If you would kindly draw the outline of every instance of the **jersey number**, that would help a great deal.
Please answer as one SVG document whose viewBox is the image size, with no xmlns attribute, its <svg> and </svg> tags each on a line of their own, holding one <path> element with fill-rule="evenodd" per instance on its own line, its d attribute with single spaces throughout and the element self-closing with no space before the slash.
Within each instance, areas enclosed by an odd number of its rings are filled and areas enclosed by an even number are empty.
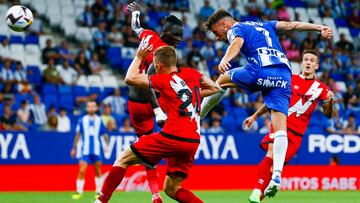
<svg viewBox="0 0 360 203">
<path fill-rule="evenodd" d="M 258 31 L 265 35 L 266 41 L 269 47 L 272 47 L 272 38 L 271 40 L 269 32 L 265 29 L 261 27 L 255 27 L 257 31 Z"/>
<path fill-rule="evenodd" d="M 193 116 L 193 111 L 187 111 L 186 113 L 185 109 L 187 109 L 190 104 L 191 106 L 192 98 L 192 94 L 190 90 L 188 89 L 181 89 L 177 94 L 180 99 L 182 98 L 186 98 L 186 100 L 182 100 L 183 102 L 180 106 L 180 115 L 183 116 Z M 199 114 L 200 112 L 200 107 L 199 102 L 200 104 L 199 98 L 200 94 L 199 89 L 196 85 L 193 90 L 195 94 L 196 99 L 195 104 L 195 109 L 194 107 L 195 113 Z"/>
</svg>

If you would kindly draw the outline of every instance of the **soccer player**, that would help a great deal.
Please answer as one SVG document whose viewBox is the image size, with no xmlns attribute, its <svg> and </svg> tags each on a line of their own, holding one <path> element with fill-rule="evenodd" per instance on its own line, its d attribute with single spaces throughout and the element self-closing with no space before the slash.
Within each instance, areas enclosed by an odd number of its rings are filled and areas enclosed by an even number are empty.
<svg viewBox="0 0 360 203">
<path fill-rule="evenodd" d="M 183 32 L 182 21 L 171 15 L 165 18 L 165 21 L 162 32 L 160 36 L 152 30 L 144 29 L 140 26 L 140 14 L 141 8 L 139 4 L 135 2 L 133 2 L 128 5 L 128 10 L 130 10 L 132 15 L 131 24 L 133 29 L 143 43 L 151 44 L 153 48 L 149 55 L 142 61 L 140 68 L 140 73 L 147 73 L 150 75 L 155 73 L 154 69 L 152 65 L 153 59 L 153 54 L 156 49 L 160 47 L 170 45 L 176 47 L 182 39 Z M 154 127 L 154 115 L 157 123 L 163 124 L 167 118 L 166 114 L 164 114 L 158 103 L 156 96 L 153 90 L 149 91 L 149 89 L 143 89 L 136 87 L 130 87 L 129 96 L 128 108 L 132 125 L 133 125 L 137 136 L 139 137 L 153 133 Z M 156 169 L 146 167 L 147 178 L 152 196 L 153 203 L 162 203 L 162 199 L 159 193 L 158 180 Z"/>
<path fill-rule="evenodd" d="M 308 126 L 312 114 L 319 100 L 323 102 L 323 109 L 324 113 L 327 117 L 331 117 L 333 112 L 333 104 L 334 94 L 320 81 L 315 76 L 315 72 L 319 67 L 319 56 L 317 52 L 313 50 L 304 50 L 301 67 L 302 71 L 300 75 L 292 75 L 291 88 L 290 107 L 288 110 L 287 124 L 288 146 L 286 154 L 285 163 L 290 161 L 299 149 L 304 134 Z M 271 169 L 273 165 L 273 146 L 274 138 L 271 132 L 263 138 L 261 145 L 262 148 L 267 151 L 265 158 L 260 162 L 258 170 L 258 177 L 256 181 L 255 187 L 249 199 L 251 203 L 259 203 L 263 195 L 264 190 L 271 178 Z M 247 127 L 251 127 L 252 123 L 261 115 L 267 111 L 266 105 L 263 105 L 251 116 L 246 119 L 244 123 Z"/>
<path fill-rule="evenodd" d="M 204 118 L 208 111 L 222 99 L 225 93 L 225 88 L 237 86 L 249 93 L 261 91 L 266 107 L 270 110 L 274 133 L 273 156 L 273 172 L 271 181 L 264 192 L 269 195 L 275 195 L 280 186 L 281 173 L 288 143 L 286 129 L 286 117 L 289 105 L 291 91 L 290 87 L 291 73 L 291 66 L 281 47 L 276 31 L 283 30 L 319 31 L 326 38 L 331 38 L 332 34 L 332 29 L 326 26 L 294 21 L 294 22 L 273 21 L 267 22 L 238 22 L 234 20 L 230 13 L 220 8 L 209 18 L 206 24 L 206 28 L 214 33 L 217 39 L 231 44 L 228 48 L 218 67 L 221 74 L 217 81 L 222 89 L 218 93 L 204 99 L 202 103 L 202 108 L 201 117 Z M 234 68 L 229 70 L 231 66 L 230 61 L 241 52 L 245 56 L 248 62 L 247 66 Z"/>
<path fill-rule="evenodd" d="M 218 89 L 214 82 L 194 69 L 187 68 L 179 69 L 176 66 L 177 57 L 175 49 L 170 46 L 159 47 L 154 53 L 154 65 L 157 74 L 151 76 L 139 72 L 139 68 L 142 60 L 148 56 L 152 49 L 151 45 L 141 43 L 137 53 L 128 70 L 125 81 L 129 85 L 145 89 L 152 88 L 160 92 L 164 100 L 160 104 L 167 114 L 168 118 L 164 125 L 161 132 L 143 136 L 136 142 L 123 152 L 115 162 L 108 176 L 105 181 L 100 195 L 98 199 L 95 203 L 107 203 L 116 187 L 120 184 L 128 167 L 137 164 L 142 163 L 150 167 L 152 167 L 159 163 L 164 157 L 167 162 L 167 174 L 165 179 L 164 188 L 166 194 L 173 199 L 179 202 L 186 203 L 199 203 L 203 202 L 190 191 L 182 187 L 181 184 L 188 175 L 193 163 L 195 154 L 200 142 L 200 96 L 210 95 L 216 93 Z"/>
<path fill-rule="evenodd" d="M 76 182 L 76 193 L 72 195 L 72 199 L 79 199 L 82 197 L 85 180 L 84 179 L 85 174 L 88 164 L 94 164 L 95 172 L 95 181 L 97 197 L 100 192 L 102 184 L 101 175 L 101 167 L 102 163 L 101 150 L 101 143 L 100 136 L 102 135 L 106 143 L 108 143 L 108 138 L 106 134 L 106 129 L 102 121 L 100 116 L 96 115 L 98 109 L 96 101 L 87 101 L 86 108 L 87 114 L 80 119 L 76 127 L 76 134 L 73 145 L 71 151 L 71 155 L 74 159 L 76 155 L 76 148 L 79 141 L 81 138 L 81 157 L 79 161 L 79 170 Z"/>
</svg>

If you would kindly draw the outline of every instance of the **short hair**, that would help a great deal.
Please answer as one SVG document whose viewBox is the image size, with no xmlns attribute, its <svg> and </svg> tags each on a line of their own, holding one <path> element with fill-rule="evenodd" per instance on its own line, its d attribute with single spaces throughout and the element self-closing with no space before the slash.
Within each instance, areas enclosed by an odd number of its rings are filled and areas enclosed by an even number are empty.
<svg viewBox="0 0 360 203">
<path fill-rule="evenodd" d="M 312 54 L 316 56 L 317 56 L 317 63 L 321 62 L 320 61 L 320 55 L 316 50 L 312 49 L 306 49 L 303 51 L 303 55 L 307 54 L 310 53 L 308 54 Z"/>
<path fill-rule="evenodd" d="M 175 16 L 174 15 L 170 15 L 166 17 L 165 18 L 165 22 L 163 28 L 164 30 L 168 30 L 172 28 L 173 25 L 181 26 L 182 28 L 183 24 L 182 21 Z"/>
<path fill-rule="evenodd" d="M 217 23 L 217 22 L 223 18 L 228 17 L 234 18 L 233 17 L 230 13 L 223 9 L 218 9 L 215 13 L 210 16 L 208 20 L 205 24 L 205 27 L 206 31 L 211 31 L 212 26 Z"/>
<path fill-rule="evenodd" d="M 170 67 L 176 65 L 177 61 L 176 51 L 173 47 L 169 46 L 162 46 L 164 47 L 157 48 L 154 53 L 154 58 L 155 56 L 156 60 L 163 64 L 165 65 L 163 66 Z"/>
</svg>

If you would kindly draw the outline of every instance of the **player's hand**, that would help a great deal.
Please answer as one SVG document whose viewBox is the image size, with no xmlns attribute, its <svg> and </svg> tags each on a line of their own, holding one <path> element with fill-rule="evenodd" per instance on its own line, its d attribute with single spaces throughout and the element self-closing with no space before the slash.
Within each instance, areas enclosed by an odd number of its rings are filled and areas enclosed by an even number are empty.
<svg viewBox="0 0 360 203">
<path fill-rule="evenodd" d="M 70 153 L 72 158 L 75 158 L 76 156 L 76 149 L 74 148 L 72 148 Z"/>
<path fill-rule="evenodd" d="M 249 128 L 251 128 L 253 123 L 256 119 L 254 116 L 249 116 L 251 117 L 246 118 L 243 123 L 244 127 Z"/>
<path fill-rule="evenodd" d="M 326 97 L 327 101 L 333 100 L 334 98 L 334 93 L 332 91 L 328 91 L 328 92 Z"/>
<path fill-rule="evenodd" d="M 132 12 L 137 11 L 141 12 L 141 8 L 140 4 L 139 4 L 135 1 L 133 2 L 129 4 L 128 3 L 127 10 L 128 10 Z"/>
<path fill-rule="evenodd" d="M 219 71 L 222 75 L 223 74 L 227 71 L 228 71 L 231 66 L 231 64 L 227 61 L 223 59 L 222 59 L 219 65 L 218 66 Z"/>
<path fill-rule="evenodd" d="M 331 27 L 326 26 L 322 26 L 321 29 L 321 34 L 324 38 L 329 39 L 331 39 L 333 35 L 333 32 Z"/>
<path fill-rule="evenodd" d="M 154 46 L 147 44 L 149 43 L 145 43 L 143 39 L 140 43 L 139 48 L 138 48 L 136 56 L 140 58 L 141 60 L 143 59 L 152 51 L 153 47 Z"/>
</svg>

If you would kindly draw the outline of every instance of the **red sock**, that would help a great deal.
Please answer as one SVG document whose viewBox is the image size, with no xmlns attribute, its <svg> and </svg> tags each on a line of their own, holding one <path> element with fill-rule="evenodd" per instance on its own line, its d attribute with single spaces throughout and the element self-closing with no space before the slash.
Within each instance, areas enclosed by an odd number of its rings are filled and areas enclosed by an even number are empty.
<svg viewBox="0 0 360 203">
<path fill-rule="evenodd" d="M 258 177 L 255 185 L 255 189 L 259 189 L 263 192 L 269 183 L 272 175 L 271 168 L 273 164 L 273 159 L 268 157 L 265 157 L 260 163 L 258 166 Z"/>
<path fill-rule="evenodd" d="M 157 172 L 155 168 L 146 168 L 147 178 L 147 179 L 149 186 L 150 190 L 152 194 L 157 193 L 159 192 L 158 179 Z"/>
<path fill-rule="evenodd" d="M 175 200 L 176 200 L 181 203 L 203 203 L 203 201 L 197 197 L 190 191 L 186 189 L 182 188 L 181 188 L 177 190 L 175 194 Z"/>
<path fill-rule="evenodd" d="M 104 182 L 101 192 L 101 193 L 98 199 L 103 203 L 107 203 L 111 197 L 114 191 L 118 186 L 121 182 L 125 174 L 126 170 L 126 169 L 123 168 L 118 166 L 113 166 L 109 174 Z"/>
</svg>

